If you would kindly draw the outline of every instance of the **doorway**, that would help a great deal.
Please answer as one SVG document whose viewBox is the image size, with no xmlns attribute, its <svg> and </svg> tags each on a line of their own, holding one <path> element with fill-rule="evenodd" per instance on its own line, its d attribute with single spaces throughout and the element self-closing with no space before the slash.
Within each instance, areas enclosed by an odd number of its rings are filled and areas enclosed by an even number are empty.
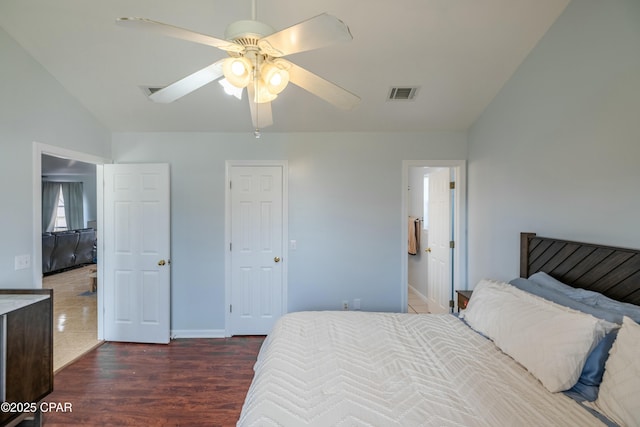
<svg viewBox="0 0 640 427">
<path fill-rule="evenodd" d="M 426 167 L 410 167 L 409 171 L 408 198 L 408 233 L 409 239 L 407 251 L 408 255 L 408 312 L 420 314 L 429 313 L 428 296 L 428 254 L 426 250 L 428 246 L 429 228 L 428 204 L 429 194 L 428 178 L 430 169 Z"/>
<path fill-rule="evenodd" d="M 465 229 L 466 169 L 466 161 L 460 160 L 439 161 L 419 160 L 403 161 L 402 186 L 402 212 L 401 297 L 401 312 L 451 312 L 454 290 L 459 289 L 466 289 L 466 233 Z M 412 250 L 409 238 L 414 232 L 413 239 L 418 244 Z M 455 182 L 455 188 L 449 192 L 449 182 Z M 434 283 L 445 283 L 438 286 L 434 286 Z"/>
<path fill-rule="evenodd" d="M 100 343 L 102 339 L 101 328 L 101 299 L 98 292 L 92 292 L 93 281 L 98 281 L 99 264 L 91 264 L 43 278 L 43 256 L 42 185 L 43 175 L 47 175 L 49 180 L 82 181 L 87 193 L 84 209 L 83 228 L 95 228 L 99 234 L 101 202 L 97 185 L 96 166 L 107 162 L 103 158 L 40 143 L 33 143 L 33 261 L 32 270 L 34 286 L 38 288 L 47 287 L 58 287 L 54 301 L 54 369 L 58 370 Z M 98 253 L 96 263 L 101 259 Z"/>
</svg>

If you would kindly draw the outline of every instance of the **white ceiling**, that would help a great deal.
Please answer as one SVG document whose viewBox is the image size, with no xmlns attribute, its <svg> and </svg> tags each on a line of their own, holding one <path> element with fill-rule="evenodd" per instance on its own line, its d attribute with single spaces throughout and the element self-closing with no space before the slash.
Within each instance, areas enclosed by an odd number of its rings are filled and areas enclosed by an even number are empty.
<svg viewBox="0 0 640 427">
<path fill-rule="evenodd" d="M 272 104 L 274 124 L 264 132 L 465 130 L 472 124 L 567 5 L 569 0 L 324 0 L 315 1 L 258 0 L 258 19 L 279 30 L 323 12 L 337 16 L 349 26 L 354 41 L 286 57 L 291 61 L 359 95 L 363 100 L 357 109 L 345 112 L 291 84 Z M 243 132 L 252 130 L 248 103 L 225 95 L 220 86 L 214 82 L 171 104 L 156 104 L 146 98 L 140 86 L 164 86 L 224 57 L 226 53 L 215 48 L 117 26 L 114 19 L 125 16 L 144 17 L 223 38 L 226 26 L 233 21 L 251 18 L 251 0 L 1 0 L 0 5 L 0 25 L 101 122 L 112 131 L 192 131 Z M 386 101 L 391 86 L 421 86 L 418 95 L 413 101 Z"/>
</svg>

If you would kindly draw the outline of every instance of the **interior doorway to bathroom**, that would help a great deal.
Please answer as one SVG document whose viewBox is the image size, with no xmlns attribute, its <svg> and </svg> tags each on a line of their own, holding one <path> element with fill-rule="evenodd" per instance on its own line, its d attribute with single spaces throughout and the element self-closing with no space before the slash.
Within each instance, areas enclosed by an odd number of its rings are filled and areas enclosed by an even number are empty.
<svg viewBox="0 0 640 427">
<path fill-rule="evenodd" d="M 406 254 L 402 255 L 406 263 L 403 270 L 403 278 L 406 285 L 406 311 L 413 313 L 438 313 L 451 312 L 454 289 L 465 289 L 465 266 L 464 259 L 465 235 L 463 231 L 464 179 L 464 162 L 451 162 L 405 161 L 405 172 L 403 225 L 406 230 L 402 239 L 406 244 Z"/>
</svg>

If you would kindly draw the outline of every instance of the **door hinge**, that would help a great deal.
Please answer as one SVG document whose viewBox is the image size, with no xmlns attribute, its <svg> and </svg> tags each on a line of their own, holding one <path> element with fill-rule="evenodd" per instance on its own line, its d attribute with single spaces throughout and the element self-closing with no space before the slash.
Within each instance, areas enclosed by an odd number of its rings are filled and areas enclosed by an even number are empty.
<svg viewBox="0 0 640 427">
<path fill-rule="evenodd" d="M 455 248 L 455 241 L 450 241 L 450 245 L 449 243 L 451 249 Z"/>
<path fill-rule="evenodd" d="M 449 185 L 450 185 L 450 189 L 455 189 L 455 182 L 453 181 L 451 181 Z"/>
<path fill-rule="evenodd" d="M 454 307 L 454 300 L 449 300 L 449 307 L 452 308 Z"/>
<path fill-rule="evenodd" d="M 229 250 L 232 251 L 232 243 L 230 242 Z"/>
<path fill-rule="evenodd" d="M 230 313 L 232 313 L 232 306 L 230 303 Z"/>
<path fill-rule="evenodd" d="M 229 188 L 231 191 L 232 187 L 232 181 L 229 181 Z"/>
</svg>

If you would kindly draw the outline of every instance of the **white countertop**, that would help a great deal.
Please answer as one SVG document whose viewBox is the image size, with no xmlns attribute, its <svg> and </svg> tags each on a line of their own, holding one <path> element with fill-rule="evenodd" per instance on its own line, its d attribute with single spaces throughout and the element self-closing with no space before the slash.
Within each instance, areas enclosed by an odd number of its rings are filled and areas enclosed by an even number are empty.
<svg viewBox="0 0 640 427">
<path fill-rule="evenodd" d="M 49 295 L 43 294 L 0 294 L 0 315 L 3 315 L 12 311 L 25 307 L 29 305 L 49 298 Z"/>
</svg>

